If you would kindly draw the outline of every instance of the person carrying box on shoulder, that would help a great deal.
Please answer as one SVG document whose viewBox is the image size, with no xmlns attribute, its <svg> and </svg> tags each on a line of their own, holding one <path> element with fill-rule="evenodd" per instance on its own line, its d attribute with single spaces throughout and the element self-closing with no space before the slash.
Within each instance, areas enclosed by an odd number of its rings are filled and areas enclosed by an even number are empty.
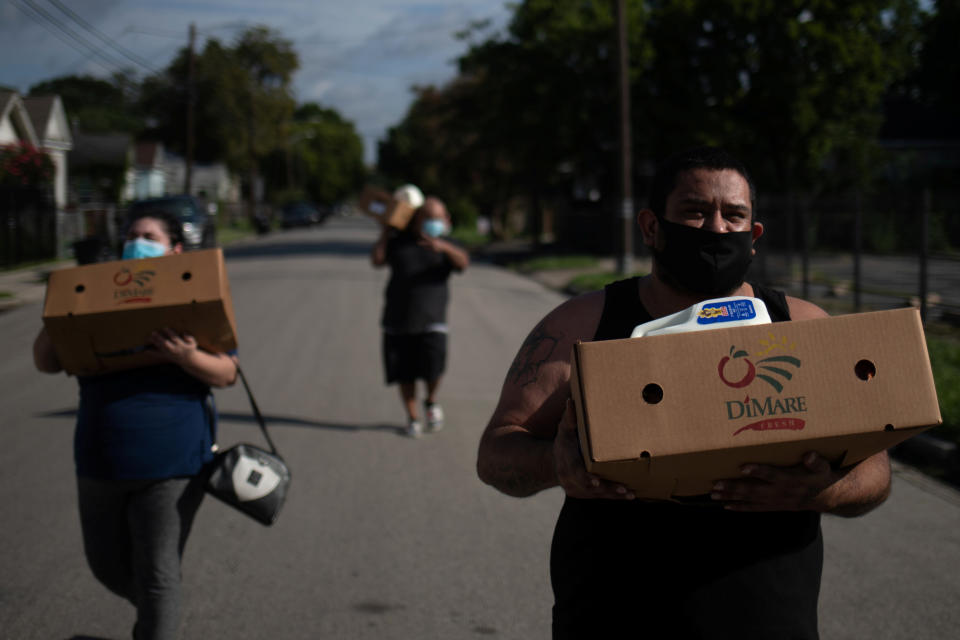
<svg viewBox="0 0 960 640">
<path fill-rule="evenodd" d="M 387 385 L 398 382 L 406 419 L 406 435 L 418 438 L 425 431 L 436 431 L 444 427 L 444 413 L 436 398 L 446 362 L 448 329 L 447 312 L 449 297 L 448 279 L 453 272 L 462 272 L 469 264 L 469 257 L 466 251 L 443 237 L 450 230 L 450 217 L 443 202 L 435 197 L 427 197 L 417 210 L 408 226 L 402 232 L 385 225 L 371 252 L 371 262 L 376 267 L 389 266 L 391 273 L 385 293 L 385 304 L 382 317 L 382 351 Z M 418 379 L 426 384 L 423 422 L 418 411 L 416 385 Z"/>
</svg>

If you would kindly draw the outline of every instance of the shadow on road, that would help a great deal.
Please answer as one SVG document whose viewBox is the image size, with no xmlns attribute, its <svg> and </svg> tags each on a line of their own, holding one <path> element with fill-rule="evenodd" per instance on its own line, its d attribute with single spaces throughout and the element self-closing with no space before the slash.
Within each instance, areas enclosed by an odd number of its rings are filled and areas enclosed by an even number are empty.
<svg viewBox="0 0 960 640">
<path fill-rule="evenodd" d="M 323 241 L 313 240 L 292 241 L 268 242 L 229 247 L 224 250 L 224 254 L 227 259 L 236 260 L 254 258 L 274 258 L 325 255 L 342 256 L 367 256 L 372 248 L 372 242 L 340 240 Z"/>
<path fill-rule="evenodd" d="M 264 419 L 268 426 L 290 426 L 352 432 L 370 432 L 379 431 L 404 435 L 404 427 L 400 425 L 380 424 L 341 424 L 290 416 L 265 415 Z M 222 422 L 228 421 L 244 423 L 255 423 L 257 419 L 250 413 L 218 412 L 218 420 Z M 77 409 L 65 409 L 37 414 L 39 418 L 52 418 L 75 417 L 77 413 Z"/>
<path fill-rule="evenodd" d="M 403 435 L 403 427 L 398 425 L 378 424 L 342 424 L 313 420 L 291 416 L 266 415 L 264 419 L 268 425 L 283 425 L 341 431 L 359 432 L 383 431 Z M 244 413 L 223 412 L 219 414 L 219 421 L 232 421 L 250 423 L 255 423 L 257 419 L 252 415 Z"/>
</svg>

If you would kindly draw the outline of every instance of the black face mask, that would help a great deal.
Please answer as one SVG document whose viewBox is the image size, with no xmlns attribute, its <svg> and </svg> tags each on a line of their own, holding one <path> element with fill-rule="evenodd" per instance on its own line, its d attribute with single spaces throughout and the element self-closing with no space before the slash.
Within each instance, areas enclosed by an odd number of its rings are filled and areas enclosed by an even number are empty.
<svg viewBox="0 0 960 640">
<path fill-rule="evenodd" d="M 664 249 L 653 249 L 653 255 L 668 283 L 677 286 L 690 293 L 715 297 L 727 295 L 742 283 L 752 259 L 752 231 L 718 233 L 668 221 L 658 216 L 658 224 L 663 231 Z"/>
</svg>

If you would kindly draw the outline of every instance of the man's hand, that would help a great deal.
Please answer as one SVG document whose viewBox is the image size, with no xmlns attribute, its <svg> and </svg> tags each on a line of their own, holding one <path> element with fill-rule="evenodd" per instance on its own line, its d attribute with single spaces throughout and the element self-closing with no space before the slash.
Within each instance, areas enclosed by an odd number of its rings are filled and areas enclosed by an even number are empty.
<svg viewBox="0 0 960 640">
<path fill-rule="evenodd" d="M 824 511 L 829 509 L 820 498 L 828 488 L 844 477 L 845 472 L 833 470 L 828 461 L 813 451 L 804 455 L 800 464 L 790 467 L 779 467 L 755 464 L 746 464 L 741 467 L 743 478 L 718 480 L 715 484 L 711 496 L 713 500 L 723 502 L 726 509 L 737 511 L 786 511 L 807 510 Z"/>
<path fill-rule="evenodd" d="M 439 253 L 443 251 L 447 243 L 441 239 L 429 236 L 421 232 L 418 242 L 419 245 L 429 249 L 434 252 Z"/>
<path fill-rule="evenodd" d="M 155 347 L 159 356 L 164 360 L 183 366 L 189 364 L 198 349 L 197 341 L 192 335 L 186 334 L 181 335 L 168 328 L 165 328 L 152 333 L 149 340 L 150 344 Z"/>
<path fill-rule="evenodd" d="M 456 269 L 462 271 L 469 265 L 469 256 L 466 251 L 446 240 L 429 236 L 421 232 L 418 244 L 434 252 L 445 254 Z"/>
<path fill-rule="evenodd" d="M 558 482 L 569 497 L 580 498 L 634 499 L 635 495 L 627 488 L 621 485 L 603 480 L 586 471 L 579 445 L 574 405 L 572 399 L 568 399 L 554 440 L 553 455 Z"/>
</svg>

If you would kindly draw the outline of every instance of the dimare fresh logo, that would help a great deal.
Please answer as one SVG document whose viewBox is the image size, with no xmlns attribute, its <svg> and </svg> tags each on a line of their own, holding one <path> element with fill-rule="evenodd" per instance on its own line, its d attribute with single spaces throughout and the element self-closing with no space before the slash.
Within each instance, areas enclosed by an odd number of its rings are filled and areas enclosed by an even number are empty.
<svg viewBox="0 0 960 640">
<path fill-rule="evenodd" d="M 796 345 L 788 341 L 786 337 L 778 338 L 770 332 L 767 339 L 760 340 L 760 349 L 751 354 L 732 345 L 728 354 L 722 357 L 718 364 L 718 374 L 723 384 L 736 389 L 747 388 L 759 381 L 763 383 L 761 390 L 769 387 L 778 394 L 752 397 L 748 394 L 741 400 L 729 400 L 725 402 L 727 421 L 755 420 L 734 430 L 734 436 L 746 431 L 787 430 L 803 430 L 806 421 L 794 415 L 807 412 L 806 396 L 793 396 L 782 393 L 802 364 L 800 359 L 788 353 L 794 351 Z"/>
<path fill-rule="evenodd" d="M 113 276 L 113 281 L 117 288 L 114 291 L 114 298 L 118 304 L 147 303 L 151 301 L 154 291 L 150 283 L 156 272 L 147 269 L 132 271 L 124 266 Z"/>
</svg>

